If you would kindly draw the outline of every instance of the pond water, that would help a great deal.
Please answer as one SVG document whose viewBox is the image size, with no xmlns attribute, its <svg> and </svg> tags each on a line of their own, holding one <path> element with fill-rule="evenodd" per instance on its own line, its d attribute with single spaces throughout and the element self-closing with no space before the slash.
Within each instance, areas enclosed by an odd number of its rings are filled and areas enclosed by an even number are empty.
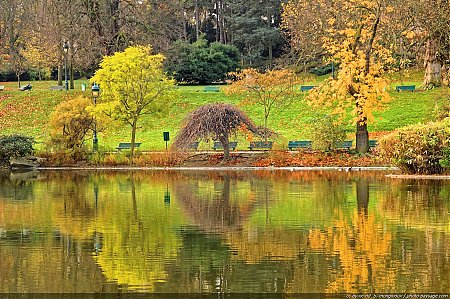
<svg viewBox="0 0 450 299">
<path fill-rule="evenodd" d="M 450 180 L 427 180 L 397 179 L 386 177 L 386 172 L 290 171 L 155 171 L 54 171 L 0 175 L 0 293 L 38 292 L 92 292 L 207 293 L 412 293 L 448 293 L 450 289 Z"/>
</svg>

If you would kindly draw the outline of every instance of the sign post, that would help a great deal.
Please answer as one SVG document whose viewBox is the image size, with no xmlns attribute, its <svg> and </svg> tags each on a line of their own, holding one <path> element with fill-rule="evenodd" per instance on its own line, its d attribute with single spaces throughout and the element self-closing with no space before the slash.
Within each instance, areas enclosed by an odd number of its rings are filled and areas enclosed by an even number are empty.
<svg viewBox="0 0 450 299">
<path fill-rule="evenodd" d="M 168 148 L 168 141 L 170 140 L 169 136 L 169 132 L 163 132 L 163 136 L 164 140 L 166 143 L 166 152 Z"/>
</svg>

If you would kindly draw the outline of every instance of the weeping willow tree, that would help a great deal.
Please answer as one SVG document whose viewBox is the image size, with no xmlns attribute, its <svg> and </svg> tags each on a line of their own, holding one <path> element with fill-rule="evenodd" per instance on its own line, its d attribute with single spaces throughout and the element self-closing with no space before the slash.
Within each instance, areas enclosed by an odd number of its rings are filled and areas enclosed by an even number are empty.
<svg viewBox="0 0 450 299">
<path fill-rule="evenodd" d="M 236 133 L 240 130 L 247 130 L 258 136 L 264 137 L 265 131 L 255 126 L 253 123 L 243 112 L 233 105 L 220 103 L 210 104 L 202 106 L 188 115 L 185 120 L 182 128 L 176 138 L 174 144 L 175 148 L 183 149 L 188 148 L 191 143 L 199 140 L 203 140 L 207 141 L 211 139 L 220 141 L 224 150 L 224 160 L 228 160 L 230 156 L 229 149 L 229 139 L 232 134 Z"/>
</svg>

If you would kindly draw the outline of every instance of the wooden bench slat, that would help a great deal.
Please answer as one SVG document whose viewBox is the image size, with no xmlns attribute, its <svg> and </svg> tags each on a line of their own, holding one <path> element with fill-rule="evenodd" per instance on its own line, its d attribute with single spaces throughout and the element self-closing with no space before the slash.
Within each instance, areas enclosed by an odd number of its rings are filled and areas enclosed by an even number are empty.
<svg viewBox="0 0 450 299">
<path fill-rule="evenodd" d="M 219 92 L 220 90 L 220 88 L 216 86 L 208 86 L 204 87 L 203 91 L 206 92 Z"/>
<path fill-rule="evenodd" d="M 300 148 L 305 149 L 310 149 L 312 146 L 312 141 L 306 140 L 297 140 L 295 141 L 290 141 L 288 142 L 288 146 L 289 150 Z"/>
<path fill-rule="evenodd" d="M 214 150 L 223 150 L 223 147 L 221 142 L 217 141 L 215 141 L 212 148 Z M 234 151 L 235 150 L 237 146 L 237 142 L 229 142 L 229 149 Z"/>
<path fill-rule="evenodd" d="M 118 146 L 118 147 L 115 148 L 118 150 L 127 149 L 131 149 L 131 143 L 125 142 L 120 142 Z M 134 145 L 135 149 L 136 148 L 140 147 L 141 143 L 135 142 Z"/>
<path fill-rule="evenodd" d="M 415 85 L 398 85 L 400 86 L 396 86 L 396 90 L 397 92 L 404 91 L 409 91 L 414 92 L 415 88 Z"/>
<path fill-rule="evenodd" d="M 338 144 L 336 148 L 339 149 L 345 149 L 349 150 L 352 146 L 353 141 L 351 140 L 347 141 L 343 141 L 342 143 Z"/>
<path fill-rule="evenodd" d="M 199 143 L 198 141 L 196 142 L 191 142 L 193 143 L 189 144 L 188 149 L 191 150 L 197 151 L 198 149 Z"/>
<path fill-rule="evenodd" d="M 272 141 L 257 141 L 255 142 L 250 142 L 249 149 L 252 150 L 257 149 L 268 150 L 272 149 L 273 143 Z"/>
<path fill-rule="evenodd" d="M 305 85 L 303 86 L 301 86 L 300 89 L 301 92 L 308 91 L 314 88 L 316 86 Z"/>
</svg>

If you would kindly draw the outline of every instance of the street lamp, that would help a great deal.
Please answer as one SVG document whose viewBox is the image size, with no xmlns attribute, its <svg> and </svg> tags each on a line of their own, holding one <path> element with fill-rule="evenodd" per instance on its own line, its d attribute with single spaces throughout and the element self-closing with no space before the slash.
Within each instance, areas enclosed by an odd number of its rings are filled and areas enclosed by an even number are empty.
<svg viewBox="0 0 450 299">
<path fill-rule="evenodd" d="M 67 92 L 69 88 L 68 83 L 68 78 L 67 63 L 67 59 L 69 48 L 69 43 L 68 41 L 64 41 L 63 48 L 65 59 L 65 84 L 66 90 Z"/>
<path fill-rule="evenodd" d="M 93 99 L 94 105 L 95 107 L 97 98 L 99 95 L 100 91 L 100 87 L 95 82 L 91 87 Z M 93 143 L 93 150 L 94 152 L 98 150 L 98 142 L 96 126 L 96 122 L 94 119 L 94 124 Z"/>
</svg>

